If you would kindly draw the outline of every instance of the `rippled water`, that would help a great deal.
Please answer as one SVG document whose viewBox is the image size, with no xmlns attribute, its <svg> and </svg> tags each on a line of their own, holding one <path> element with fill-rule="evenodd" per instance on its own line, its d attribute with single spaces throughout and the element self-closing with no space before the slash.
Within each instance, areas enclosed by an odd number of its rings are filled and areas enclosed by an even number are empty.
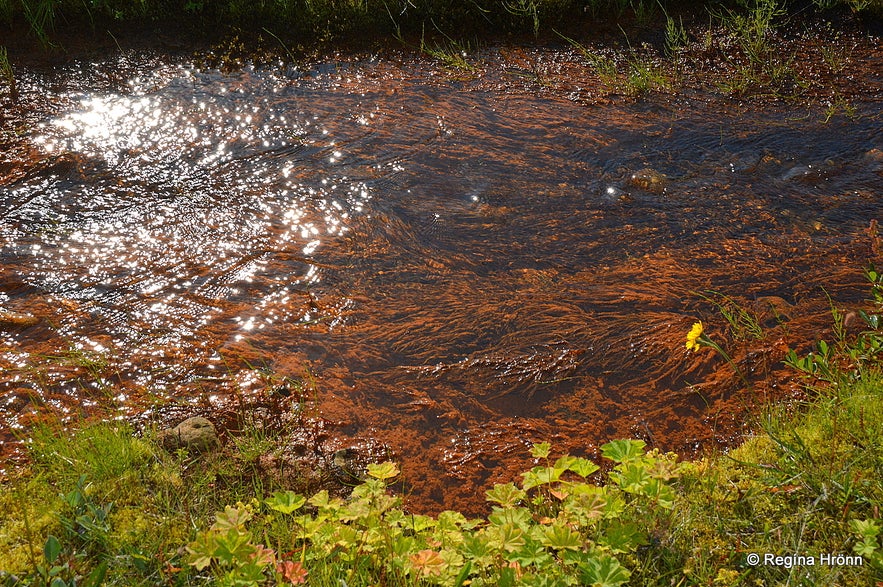
<svg viewBox="0 0 883 587">
<path fill-rule="evenodd" d="M 202 401 L 265 388 L 285 377 L 313 379 L 315 408 L 335 429 L 329 442 L 339 447 L 374 438 L 387 445 L 412 479 L 413 500 L 427 507 L 472 499 L 483 484 L 508 478 L 531 441 L 550 440 L 563 450 L 587 451 L 614 436 L 640 436 L 664 448 L 685 450 L 738 433 L 746 393 L 727 365 L 711 354 L 688 354 L 682 340 L 693 321 L 702 317 L 721 341 L 726 327 L 718 312 L 696 293 L 716 289 L 763 315 L 774 299 L 778 309 L 765 340 L 731 349 L 746 369 L 760 377 L 777 368 L 776 352 L 815 332 L 826 307 L 825 295 L 847 300 L 861 298 L 860 270 L 872 251 L 868 223 L 881 215 L 883 117 L 873 104 L 857 104 L 858 117 L 825 121 L 819 112 L 768 107 L 761 111 L 723 102 L 661 98 L 603 106 L 581 105 L 571 95 L 515 82 L 503 67 L 460 78 L 416 60 L 367 60 L 296 69 L 279 67 L 222 73 L 166 64 L 109 88 L 101 73 L 128 71 L 111 62 L 55 73 L 26 72 L 21 89 L 44 97 L 42 120 L 2 158 L 0 169 L 0 306 L 39 317 L 39 324 L 0 331 L 0 429 L 25 428 L 36 409 L 79 418 L 85 408 L 138 409 L 156 400 Z"/>
</svg>

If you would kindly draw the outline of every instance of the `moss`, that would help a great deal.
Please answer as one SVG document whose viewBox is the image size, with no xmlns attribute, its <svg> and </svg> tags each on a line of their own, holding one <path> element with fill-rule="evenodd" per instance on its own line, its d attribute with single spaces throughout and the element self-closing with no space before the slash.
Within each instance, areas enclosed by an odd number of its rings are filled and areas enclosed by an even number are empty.
<svg viewBox="0 0 883 587">
<path fill-rule="evenodd" d="M 62 500 L 41 479 L 28 479 L 22 476 L 11 484 L 0 488 L 0 569 L 13 573 L 23 573 L 33 569 L 35 563 L 41 562 L 45 537 L 53 533 L 58 534 L 62 530 L 56 513 L 62 508 Z"/>
</svg>

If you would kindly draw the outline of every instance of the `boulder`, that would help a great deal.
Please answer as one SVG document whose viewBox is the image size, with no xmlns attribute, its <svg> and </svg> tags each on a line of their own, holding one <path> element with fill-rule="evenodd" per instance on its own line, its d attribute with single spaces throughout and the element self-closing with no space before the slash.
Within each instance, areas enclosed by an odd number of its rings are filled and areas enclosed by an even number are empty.
<svg viewBox="0 0 883 587">
<path fill-rule="evenodd" d="M 162 447 L 169 451 L 173 451 L 181 448 L 198 452 L 204 452 L 217 447 L 220 443 L 214 426 L 211 421 L 203 417 L 192 417 L 183 421 L 173 428 L 160 431 L 156 439 Z"/>
</svg>

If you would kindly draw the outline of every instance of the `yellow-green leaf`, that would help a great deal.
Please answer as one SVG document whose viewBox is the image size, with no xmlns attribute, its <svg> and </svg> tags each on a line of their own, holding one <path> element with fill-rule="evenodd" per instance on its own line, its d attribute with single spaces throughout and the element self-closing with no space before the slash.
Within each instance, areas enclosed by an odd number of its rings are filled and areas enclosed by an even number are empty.
<svg viewBox="0 0 883 587">
<path fill-rule="evenodd" d="M 306 502 L 306 498 L 291 491 L 276 492 L 271 499 L 266 500 L 267 505 L 272 509 L 280 512 L 284 514 L 290 514 L 303 506 Z"/>
<path fill-rule="evenodd" d="M 534 443 L 530 450 L 532 456 L 536 458 L 548 458 L 551 450 L 551 445 L 547 442 L 541 443 Z"/>
<path fill-rule="evenodd" d="M 373 464 L 375 463 L 368 464 L 367 469 L 368 475 L 377 479 L 384 480 L 391 479 L 399 475 L 400 472 L 395 463 L 394 463 L 388 461 L 381 464 Z"/>
<path fill-rule="evenodd" d="M 486 495 L 487 501 L 495 502 L 505 507 L 510 507 L 514 506 L 520 501 L 526 498 L 526 492 L 518 488 L 511 482 L 506 484 L 496 484 L 492 490 L 486 491 Z"/>
</svg>

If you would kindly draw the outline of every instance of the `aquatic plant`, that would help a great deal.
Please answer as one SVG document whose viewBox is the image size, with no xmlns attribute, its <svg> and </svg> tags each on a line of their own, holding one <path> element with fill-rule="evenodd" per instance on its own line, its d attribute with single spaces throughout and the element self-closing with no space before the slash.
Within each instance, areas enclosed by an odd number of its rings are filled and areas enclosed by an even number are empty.
<svg viewBox="0 0 883 587">
<path fill-rule="evenodd" d="M 752 340 L 761 340 L 765 336 L 757 314 L 742 306 L 731 297 L 717 291 L 709 291 L 705 293 L 698 293 L 699 297 L 711 303 L 718 310 L 729 326 L 729 332 L 736 341 Z"/>
<path fill-rule="evenodd" d="M 419 51 L 437 60 L 444 65 L 452 69 L 466 71 L 474 69 L 467 59 L 469 48 L 467 43 L 458 41 L 452 38 L 437 28 L 438 31 L 445 40 L 441 42 L 428 42 L 425 37 L 425 29 L 421 34 Z"/>
<path fill-rule="evenodd" d="M 721 346 L 710 338 L 704 331 L 704 327 L 701 321 L 694 323 L 686 337 L 686 349 L 689 351 L 696 351 L 703 347 L 708 347 L 713 349 L 727 361 L 747 387 L 751 390 L 752 386 L 746 378 L 741 370 Z"/>
<path fill-rule="evenodd" d="M 58 0 L 21 0 L 21 6 L 25 17 L 30 25 L 33 32 L 44 46 L 51 45 L 49 36 L 54 27 L 55 17 L 57 6 L 59 4 Z"/>
<path fill-rule="evenodd" d="M 775 29 L 774 21 L 785 14 L 785 12 L 778 0 L 741 0 L 742 12 L 727 10 L 722 18 L 725 25 L 729 27 L 751 63 L 761 63 L 765 61 L 770 49 L 769 40 Z"/>
<path fill-rule="evenodd" d="M 519 17 L 528 19 L 532 24 L 533 32 L 535 36 L 539 35 L 540 28 L 539 5 L 539 0 L 513 0 L 511 1 L 504 1 L 504 7 L 509 13 Z"/>
<path fill-rule="evenodd" d="M 235 34 L 273 30 L 272 36 L 285 37 L 284 41 L 323 41 L 346 38 L 347 33 L 395 34 L 399 38 L 408 34 L 417 35 L 426 23 L 434 23 L 448 30 L 472 33 L 484 31 L 540 34 L 585 15 L 593 19 L 604 17 L 620 23 L 629 11 L 638 27 L 649 28 L 657 21 L 661 3 L 648 0 L 508 0 L 504 1 L 472 0 L 468 2 L 387 0 L 356 0 L 341 2 L 326 0 L 282 0 L 252 3 L 233 0 L 210 2 L 203 0 L 92 0 L 85 2 L 70 0 L 0 0 L 0 22 L 13 22 L 22 17 L 43 45 L 49 45 L 57 23 L 73 28 L 86 24 L 96 30 L 107 24 L 120 21 L 152 25 L 158 22 L 182 24 L 213 37 L 223 30 L 235 29 Z M 778 0 L 743 0 L 741 11 L 725 10 L 722 16 L 751 54 L 764 53 L 773 20 L 782 14 L 785 5 Z M 883 0 L 814 0 L 817 10 L 827 10 L 836 6 L 846 6 L 855 11 L 883 12 Z M 716 3 L 704 3 L 706 10 L 719 11 Z"/>
</svg>

